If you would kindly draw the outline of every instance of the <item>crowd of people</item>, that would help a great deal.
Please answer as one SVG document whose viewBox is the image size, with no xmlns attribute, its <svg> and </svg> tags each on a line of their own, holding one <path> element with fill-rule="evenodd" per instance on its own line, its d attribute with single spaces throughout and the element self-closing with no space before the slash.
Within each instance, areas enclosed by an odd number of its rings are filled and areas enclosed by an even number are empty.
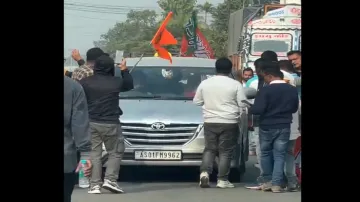
<svg viewBox="0 0 360 202">
<path fill-rule="evenodd" d="M 296 87 L 300 101 L 301 99 L 301 51 L 290 51 L 288 54 L 288 60 L 284 60 L 278 61 L 276 53 L 272 51 L 265 51 L 258 60 L 254 63 L 257 74 L 251 78 L 245 75 L 245 69 L 243 72 L 243 78 L 247 78 L 246 87 L 257 88 L 260 96 L 260 91 L 264 86 L 269 85 L 265 82 L 264 73 L 264 62 L 269 61 L 277 63 L 284 81 Z M 287 150 L 285 156 L 285 174 L 286 180 L 284 180 L 280 187 L 285 187 L 286 187 L 288 191 L 298 191 L 298 181 L 295 172 L 294 153 L 294 149 L 296 141 L 300 135 L 300 118 L 299 109 L 296 112 L 292 114 L 292 122 L 290 128 L 290 135 Z M 259 168 L 261 173 L 263 171 L 261 164 L 261 160 L 262 152 L 260 144 L 259 131 L 259 125 L 261 126 L 262 117 L 256 116 L 253 112 L 252 121 L 252 125 L 250 135 L 250 155 L 257 155 L 258 163 L 254 165 Z M 258 190 L 263 189 L 264 182 L 263 175 L 261 174 L 256 183 L 245 186 L 250 189 Z M 274 190 L 277 190 L 279 187 L 275 187 Z M 243 80 L 239 79 L 240 83 Z M 271 115 L 276 117 L 276 114 Z M 280 93 L 278 92 L 274 94 Z"/>
<path fill-rule="evenodd" d="M 260 174 L 255 185 L 247 185 L 246 188 L 259 190 L 270 191 L 275 193 L 282 192 L 284 188 L 288 191 L 298 191 L 298 181 L 295 171 L 294 143 L 300 135 L 300 130 L 298 110 L 301 97 L 301 51 L 292 51 L 288 53 L 288 60 L 279 61 L 276 53 L 272 51 L 265 51 L 254 63 L 256 75 L 250 67 L 236 73 L 238 83 L 234 83 L 234 80 L 227 76 L 231 73 L 232 63 L 226 58 L 218 59 L 215 66 L 217 75 L 202 82 L 197 89 L 193 102 L 203 106 L 205 147 L 200 177 L 200 187 L 209 188 L 209 176 L 212 171 L 212 163 L 218 153 L 219 159 L 219 169 L 217 187 L 222 188 L 231 188 L 235 186 L 227 179 L 230 171 L 230 163 L 237 139 L 238 130 L 237 125 L 240 114 L 245 112 L 245 107 L 250 107 L 248 112 L 251 116 L 252 124 L 251 153 L 257 155 Z M 245 106 L 242 100 L 246 100 L 243 87 L 255 88 L 258 92 L 252 106 Z"/>
<path fill-rule="evenodd" d="M 91 48 L 86 55 L 86 62 L 81 58 L 78 51 L 74 50 L 72 54 L 73 59 L 77 61 L 80 67 L 71 72 L 64 72 L 64 143 L 64 180 L 68 183 L 64 183 L 64 200 L 70 202 L 72 191 L 74 187 L 76 176 L 75 174 L 80 168 L 85 170 L 85 175 L 90 177 L 90 185 L 88 193 L 93 194 L 100 194 L 102 188 L 106 189 L 114 193 L 123 193 L 117 182 L 119 173 L 121 160 L 125 149 L 124 142 L 124 138 L 121 132 L 121 128 L 119 118 L 123 113 L 119 106 L 119 93 L 133 89 L 133 79 L 126 66 L 125 59 L 119 66 L 121 73 L 121 77 L 115 77 L 114 60 L 105 53 L 99 48 Z M 103 183 L 102 180 L 102 146 L 103 142 L 109 155 L 108 160 L 108 164 Z M 87 160 L 86 165 L 80 164 L 76 167 L 78 160 L 76 155 L 80 150 L 80 160 Z"/>
<path fill-rule="evenodd" d="M 237 73 L 239 79 L 235 80 L 229 77 L 232 70 L 232 62 L 227 58 L 219 58 L 215 65 L 216 75 L 202 81 L 196 90 L 193 102 L 203 108 L 205 145 L 200 177 L 200 187 L 204 188 L 209 187 L 209 176 L 213 169 L 214 158 L 219 155 L 217 188 L 231 188 L 235 186 L 228 180 L 231 160 L 236 146 L 239 131 L 239 116 L 249 108 L 249 113 L 254 115 L 253 134 L 254 145 L 258 159 L 260 174 L 256 186 L 247 186 L 248 188 L 261 189 L 266 191 L 281 192 L 286 180 L 286 186 L 289 191 L 295 191 L 297 187 L 293 156 L 294 142 L 299 135 L 298 110 L 301 81 L 301 51 L 292 51 L 288 53 L 289 60 L 283 61 L 278 61 L 276 53 L 272 51 L 265 51 L 255 63 L 255 74 L 251 68 L 247 68 Z M 84 170 L 86 176 L 90 177 L 89 194 L 100 194 L 102 187 L 114 193 L 123 193 L 117 182 L 121 161 L 125 148 L 119 118 L 123 113 L 119 106 L 119 93 L 134 89 L 133 79 L 126 66 L 126 60 L 117 66 L 121 72 L 121 77 L 115 77 L 114 60 L 99 48 L 92 48 L 86 52 L 86 61 L 81 57 L 78 50 L 72 51 L 72 58 L 78 62 L 79 66 L 72 72 L 64 70 L 64 202 L 70 202 L 76 178 L 76 172 L 80 169 Z M 258 92 L 252 106 L 247 105 L 244 87 L 255 88 Z M 109 155 L 104 181 L 102 181 L 102 165 L 101 156 L 103 142 Z M 86 165 L 79 164 L 77 155 L 79 151 L 81 160 L 86 160 Z"/>
</svg>

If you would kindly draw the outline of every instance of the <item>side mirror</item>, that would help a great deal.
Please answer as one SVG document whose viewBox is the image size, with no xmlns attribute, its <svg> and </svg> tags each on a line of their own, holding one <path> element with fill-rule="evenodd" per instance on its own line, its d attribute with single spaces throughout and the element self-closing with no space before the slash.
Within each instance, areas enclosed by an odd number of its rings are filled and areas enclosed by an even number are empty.
<svg viewBox="0 0 360 202">
<path fill-rule="evenodd" d="M 244 91 L 247 98 L 248 99 L 254 99 L 256 97 L 257 91 L 256 89 L 247 87 L 244 87 Z"/>
</svg>

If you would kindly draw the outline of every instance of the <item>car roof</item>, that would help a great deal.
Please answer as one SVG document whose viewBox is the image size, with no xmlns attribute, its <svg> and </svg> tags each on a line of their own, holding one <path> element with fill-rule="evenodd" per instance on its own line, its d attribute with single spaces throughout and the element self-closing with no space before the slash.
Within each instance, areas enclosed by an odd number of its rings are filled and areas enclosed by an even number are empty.
<svg viewBox="0 0 360 202">
<path fill-rule="evenodd" d="M 215 68 L 215 59 L 200 58 L 190 57 L 172 57 L 172 64 L 167 60 L 157 57 L 143 57 L 137 65 L 138 66 L 147 66 L 168 67 L 202 67 Z M 139 60 L 141 58 L 137 57 L 139 58 L 127 58 L 126 60 L 128 68 L 130 68 L 136 64 Z"/>
</svg>

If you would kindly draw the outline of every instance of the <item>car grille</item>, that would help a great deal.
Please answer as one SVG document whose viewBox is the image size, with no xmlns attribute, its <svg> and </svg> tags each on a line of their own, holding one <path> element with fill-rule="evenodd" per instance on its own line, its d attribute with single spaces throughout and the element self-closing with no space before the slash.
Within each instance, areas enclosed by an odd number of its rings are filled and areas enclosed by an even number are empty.
<svg viewBox="0 0 360 202">
<path fill-rule="evenodd" d="M 151 124 L 124 123 L 122 123 L 123 134 L 126 140 L 133 145 L 182 145 L 189 141 L 194 135 L 197 128 L 198 128 L 198 124 L 165 124 L 165 128 L 161 130 L 155 130 L 151 128 Z"/>
</svg>

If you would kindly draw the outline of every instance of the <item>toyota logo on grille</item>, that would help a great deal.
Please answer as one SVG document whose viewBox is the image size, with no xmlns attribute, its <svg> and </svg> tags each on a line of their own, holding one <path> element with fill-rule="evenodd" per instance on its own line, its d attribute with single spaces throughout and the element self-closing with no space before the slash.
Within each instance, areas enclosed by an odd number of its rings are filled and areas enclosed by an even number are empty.
<svg viewBox="0 0 360 202">
<path fill-rule="evenodd" d="M 157 123 L 153 123 L 151 126 L 152 129 L 157 130 L 164 130 L 165 128 L 165 124 L 160 122 L 155 122 Z"/>
</svg>

